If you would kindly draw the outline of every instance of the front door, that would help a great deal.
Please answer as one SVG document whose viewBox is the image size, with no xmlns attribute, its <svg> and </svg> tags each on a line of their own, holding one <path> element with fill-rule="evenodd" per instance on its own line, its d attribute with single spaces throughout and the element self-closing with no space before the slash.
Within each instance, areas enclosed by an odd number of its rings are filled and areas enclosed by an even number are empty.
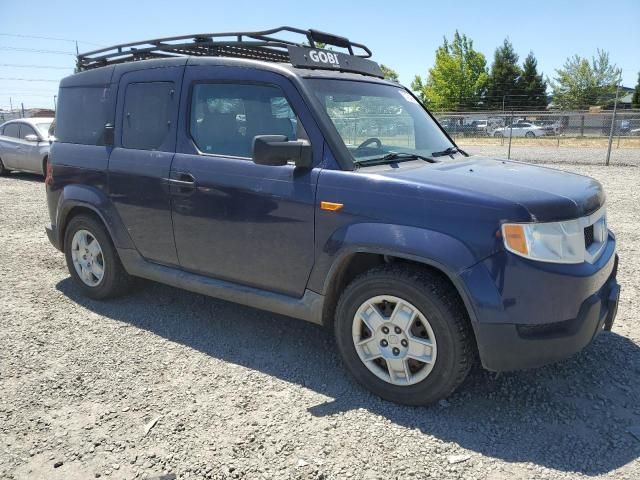
<svg viewBox="0 0 640 480">
<path fill-rule="evenodd" d="M 319 162 L 322 156 L 322 139 L 298 92 L 288 80 L 275 73 L 240 68 L 191 66 L 186 68 L 184 81 L 185 99 L 180 117 L 181 125 L 177 152 L 171 170 L 171 177 L 183 183 L 173 187 L 173 219 L 175 240 L 181 267 L 186 270 L 237 283 L 295 296 L 302 296 L 314 261 L 314 204 Z M 265 134 L 285 135 L 290 139 L 308 138 L 313 146 L 314 168 L 298 168 L 294 165 L 278 166 L 255 165 L 251 159 L 251 147 L 254 136 Z"/>
<path fill-rule="evenodd" d="M 173 234 L 168 179 L 175 150 L 177 116 L 182 75 L 184 66 L 149 69 L 125 73 L 119 83 L 115 124 L 114 148 L 109 158 L 109 194 L 130 235 L 137 250 L 147 260 L 170 265 L 178 265 Z"/>
</svg>

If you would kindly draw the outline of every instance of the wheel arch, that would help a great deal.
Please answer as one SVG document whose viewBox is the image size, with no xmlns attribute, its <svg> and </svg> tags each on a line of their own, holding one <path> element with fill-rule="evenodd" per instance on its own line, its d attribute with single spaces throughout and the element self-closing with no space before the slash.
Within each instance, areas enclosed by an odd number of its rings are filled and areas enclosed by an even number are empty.
<svg viewBox="0 0 640 480">
<path fill-rule="evenodd" d="M 63 246 L 65 232 L 71 218 L 82 213 L 87 213 L 98 218 L 105 227 L 116 248 L 134 248 L 133 243 L 120 217 L 104 192 L 94 187 L 82 185 L 69 185 L 64 188 L 58 200 L 56 212 L 56 224 L 59 244 Z"/>
<path fill-rule="evenodd" d="M 348 284 L 358 276 L 376 266 L 387 263 L 401 263 L 411 267 L 427 270 L 440 277 L 449 284 L 454 292 L 458 295 L 464 306 L 471 323 L 476 322 L 476 317 L 470 297 L 463 282 L 457 274 L 445 265 L 431 258 L 394 250 L 376 249 L 362 249 L 344 252 L 333 264 L 325 282 L 326 288 L 324 292 L 325 298 L 322 315 L 322 324 L 330 328 L 334 320 L 336 306 L 341 293 Z"/>
</svg>

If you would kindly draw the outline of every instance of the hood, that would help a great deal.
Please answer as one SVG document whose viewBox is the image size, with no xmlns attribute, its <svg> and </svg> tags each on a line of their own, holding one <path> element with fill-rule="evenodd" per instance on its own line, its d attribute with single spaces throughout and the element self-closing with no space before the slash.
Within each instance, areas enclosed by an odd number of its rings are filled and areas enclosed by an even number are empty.
<svg viewBox="0 0 640 480">
<path fill-rule="evenodd" d="M 592 178 L 545 167 L 511 161 L 472 156 L 461 159 L 432 164 L 421 162 L 400 163 L 401 168 L 393 168 L 375 172 L 381 175 L 426 186 L 431 186 L 461 191 L 471 198 L 487 197 L 496 198 L 521 206 L 529 213 L 532 221 L 544 222 L 571 219 L 585 216 L 595 211 L 605 203 L 605 195 L 601 184 Z"/>
</svg>

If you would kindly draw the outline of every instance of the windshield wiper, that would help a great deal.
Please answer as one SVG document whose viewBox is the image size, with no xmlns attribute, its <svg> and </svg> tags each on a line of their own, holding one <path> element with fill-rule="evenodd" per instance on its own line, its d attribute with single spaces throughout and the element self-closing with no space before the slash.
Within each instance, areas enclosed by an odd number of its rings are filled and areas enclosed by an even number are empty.
<svg viewBox="0 0 640 480">
<path fill-rule="evenodd" d="M 430 163 L 434 163 L 437 161 L 432 158 L 416 154 L 403 152 L 391 152 L 383 156 L 355 162 L 356 166 L 366 166 L 381 165 L 389 163 L 395 163 L 399 161 L 407 161 L 419 159 Z"/>
<path fill-rule="evenodd" d="M 457 147 L 448 147 L 448 148 L 442 151 L 434 152 L 432 154 L 433 157 L 448 156 L 452 156 L 456 153 L 460 153 L 468 157 L 467 153 Z"/>
</svg>

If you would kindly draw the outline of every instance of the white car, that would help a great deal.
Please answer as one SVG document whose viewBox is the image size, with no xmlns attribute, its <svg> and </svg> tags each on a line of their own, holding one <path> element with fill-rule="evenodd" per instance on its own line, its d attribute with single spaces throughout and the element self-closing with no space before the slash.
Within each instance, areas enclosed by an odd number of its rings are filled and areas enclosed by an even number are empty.
<svg viewBox="0 0 640 480">
<path fill-rule="evenodd" d="M 54 120 L 53 118 L 33 117 L 13 120 L 0 125 L 0 176 L 13 170 L 17 170 L 46 175 L 46 164 L 48 159 L 50 144 L 49 128 Z"/>
<path fill-rule="evenodd" d="M 496 137 L 507 137 L 511 135 L 514 137 L 526 137 L 531 138 L 544 136 L 548 134 L 547 130 L 543 127 L 528 122 L 518 121 L 513 124 L 512 130 L 510 126 L 507 126 L 495 129 L 493 135 Z"/>
</svg>

